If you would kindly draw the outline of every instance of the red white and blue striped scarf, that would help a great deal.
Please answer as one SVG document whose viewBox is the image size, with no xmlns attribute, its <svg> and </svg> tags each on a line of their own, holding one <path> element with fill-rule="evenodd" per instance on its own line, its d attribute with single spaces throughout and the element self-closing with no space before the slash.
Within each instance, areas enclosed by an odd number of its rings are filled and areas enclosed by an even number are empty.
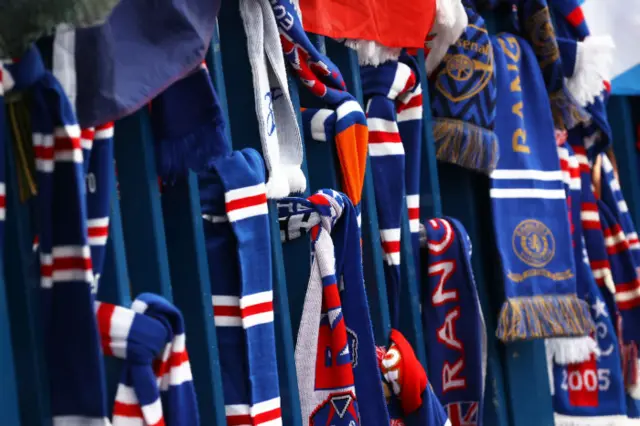
<svg viewBox="0 0 640 426">
<path fill-rule="evenodd" d="M 275 341 L 270 240 L 264 164 L 262 158 L 254 149 L 244 149 L 213 160 L 211 170 L 199 176 L 201 204 L 204 221 L 204 230 L 212 290 L 212 303 L 219 348 L 227 423 L 233 425 L 282 425 Z"/>
<path fill-rule="evenodd" d="M 196 397 L 186 345 L 186 339 L 182 315 L 178 309 L 161 297 L 150 293 L 142 293 L 136 298 L 130 309 L 106 303 L 96 302 L 95 308 L 99 326 L 102 348 L 105 355 L 117 357 L 124 360 L 122 376 L 117 388 L 112 420 L 112 426 L 144 425 L 149 426 L 197 426 L 199 422 Z M 90 423 L 63 423 L 68 424 L 86 425 Z"/>
<path fill-rule="evenodd" d="M 357 222 L 356 210 L 346 195 L 332 190 L 322 190 L 308 198 L 285 198 L 278 202 L 281 236 L 284 242 L 299 237 L 305 233 L 310 232 L 312 244 L 312 264 L 295 351 L 296 366 L 302 411 L 303 425 L 337 424 L 360 425 L 381 424 L 389 419 L 378 367 L 368 305 L 364 287 L 360 241 L 360 232 Z"/>
<path fill-rule="evenodd" d="M 30 90 L 32 94 L 31 111 L 31 123 L 38 184 L 37 207 L 41 285 L 42 316 L 50 384 L 51 408 L 54 425 L 107 425 L 103 370 L 98 331 L 93 310 L 94 299 L 90 289 L 93 279 L 92 263 L 87 231 L 83 161 L 79 127 L 71 106 L 60 85 L 50 72 L 46 71 L 38 51 L 33 46 L 18 60 L 6 65 L 7 74 L 3 73 L 3 83 L 12 82 L 14 90 Z M 75 377 L 83 380 L 69 380 Z"/>
<path fill-rule="evenodd" d="M 406 181 L 404 140 L 411 147 L 419 146 L 421 135 L 421 109 L 406 108 L 422 98 L 417 68 L 398 61 L 389 61 L 377 66 L 361 66 L 361 73 L 369 131 L 369 149 L 379 223 L 381 240 L 385 259 L 385 275 L 390 306 L 392 328 L 399 328 L 400 251 L 401 219 L 405 194 Z M 412 183 L 414 193 L 407 197 L 407 203 L 411 202 L 412 214 L 419 206 L 419 197 L 416 178 Z M 412 235 L 419 245 L 419 224 L 415 220 Z M 417 175 L 414 163 L 411 171 Z M 419 220 L 419 211 L 416 220 Z"/>
</svg>

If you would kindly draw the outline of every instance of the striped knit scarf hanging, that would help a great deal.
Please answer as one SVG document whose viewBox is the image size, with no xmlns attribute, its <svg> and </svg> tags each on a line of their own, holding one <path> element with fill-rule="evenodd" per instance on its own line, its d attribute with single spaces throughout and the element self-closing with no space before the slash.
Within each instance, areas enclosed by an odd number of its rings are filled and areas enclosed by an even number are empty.
<svg viewBox="0 0 640 426">
<path fill-rule="evenodd" d="M 299 17 L 292 2 L 285 0 L 271 0 L 271 4 L 280 30 L 280 36 L 285 57 L 303 84 L 315 96 L 330 108 L 308 109 L 303 112 L 303 123 L 306 133 L 312 136 L 310 140 L 334 142 L 340 163 L 341 181 L 341 188 L 359 210 L 365 171 L 368 135 L 366 118 L 361 106 L 350 93 L 346 91 L 346 86 L 339 69 L 311 43 L 305 32 Z"/>
<path fill-rule="evenodd" d="M 113 426 L 145 425 L 152 426 L 197 426 L 199 422 L 196 397 L 186 345 L 186 339 L 182 315 L 177 308 L 159 296 L 148 293 L 142 293 L 136 298 L 130 309 L 106 303 L 96 302 L 95 307 L 103 350 L 105 355 L 117 357 L 124 361 L 122 376 L 117 388 L 112 421 Z M 89 423 L 72 423 L 86 426 Z"/>
<path fill-rule="evenodd" d="M 301 193 L 306 187 L 306 178 L 301 169 L 303 149 L 299 127 L 289 91 L 286 71 L 281 44 L 274 14 L 268 0 L 239 0 L 240 11 L 247 40 L 248 55 L 252 70 L 254 98 L 259 131 L 262 144 L 262 152 L 268 172 L 267 191 L 268 197 L 277 199 L 287 196 L 291 193 Z"/>
<path fill-rule="evenodd" d="M 105 387 L 98 332 L 94 314 L 91 287 L 93 280 L 91 257 L 88 241 L 82 149 L 80 143 L 80 129 L 65 94 L 55 78 L 45 69 L 39 53 L 33 46 L 18 60 L 6 66 L 7 75 L 3 75 L 3 83 L 13 82 L 13 90 L 31 90 L 31 124 L 38 182 L 37 206 L 39 245 L 43 331 L 50 384 L 51 406 L 54 425 L 106 425 Z M 82 380 L 68 380 L 80 376 Z"/>
<path fill-rule="evenodd" d="M 281 237 L 285 241 L 297 238 L 306 232 L 310 233 L 312 244 L 312 264 L 295 351 L 296 366 L 302 413 L 303 425 L 370 425 L 379 424 L 389 418 L 376 359 L 376 353 L 363 278 L 360 235 L 355 208 L 345 194 L 330 190 L 322 190 L 308 198 L 286 198 L 278 202 Z"/>
<path fill-rule="evenodd" d="M 434 118 L 434 126 L 433 130 L 438 159 L 489 174 L 494 169 L 498 159 L 498 141 L 494 131 L 496 115 L 496 79 L 494 69 L 494 53 L 484 21 L 481 16 L 469 7 L 465 7 L 469 23 L 461 37 L 448 50 L 441 63 L 434 71 L 430 78 L 431 107 Z"/>
<path fill-rule="evenodd" d="M 199 175 L 201 204 L 204 221 L 204 230 L 212 290 L 212 303 L 219 348 L 227 423 L 231 425 L 260 424 L 282 424 L 275 338 L 271 262 L 271 253 L 264 165 L 261 157 L 255 150 L 245 149 L 214 160 L 210 171 Z"/>
<path fill-rule="evenodd" d="M 391 330 L 389 348 L 377 347 L 377 353 L 380 369 L 382 373 L 384 390 L 390 414 L 390 426 L 452 426 L 445 411 L 435 395 L 432 387 L 427 378 L 425 370 L 416 357 L 411 345 L 398 330 Z M 453 423 L 458 426 L 464 423 Z"/>
<path fill-rule="evenodd" d="M 381 238 L 385 261 L 385 274 L 391 317 L 391 328 L 398 328 L 400 319 L 399 304 L 400 280 L 400 247 L 401 219 L 405 194 L 405 179 L 397 178 L 405 175 L 405 153 L 403 143 L 404 139 L 409 140 L 415 145 L 420 139 L 420 127 L 411 122 L 409 126 L 404 125 L 402 134 L 399 128 L 399 123 L 406 120 L 403 110 L 405 98 L 413 98 L 417 80 L 416 72 L 403 62 L 389 61 L 377 66 L 361 66 L 361 74 L 369 132 L 369 149 Z M 414 235 L 419 238 L 417 231 Z"/>
<path fill-rule="evenodd" d="M 556 147 L 554 129 L 547 96 L 532 48 L 521 38 L 504 33 L 493 38 L 498 86 L 498 99 L 496 132 L 500 140 L 513 142 L 500 145 L 500 161 L 491 176 L 491 192 L 494 226 L 503 269 L 506 300 L 500 314 L 497 336 L 504 341 L 551 337 L 588 335 L 594 328 L 587 305 L 576 296 L 575 263 L 572 254 L 566 200 Z"/>
<path fill-rule="evenodd" d="M 422 307 L 423 325 L 427 347 L 427 366 L 431 376 L 431 381 L 435 393 L 444 406 L 453 425 L 459 426 L 467 424 L 482 425 L 486 367 L 487 339 L 485 326 L 470 261 L 471 253 L 471 242 L 462 224 L 454 219 L 430 219 L 425 225 L 423 260 L 424 275 L 428 277 L 422 289 Z"/>
</svg>

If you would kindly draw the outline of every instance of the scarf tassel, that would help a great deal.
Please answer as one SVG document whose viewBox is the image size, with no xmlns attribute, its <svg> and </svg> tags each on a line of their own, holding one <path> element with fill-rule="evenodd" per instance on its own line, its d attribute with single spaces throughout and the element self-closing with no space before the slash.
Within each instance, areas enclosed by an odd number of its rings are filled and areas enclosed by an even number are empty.
<svg viewBox="0 0 640 426">
<path fill-rule="evenodd" d="M 498 150 L 498 141 L 493 131 L 462 121 L 445 118 L 434 118 L 433 131 L 437 152 L 437 159 L 489 174 L 495 169 L 499 157 Z"/>
<path fill-rule="evenodd" d="M 578 337 L 565 337 L 549 339 L 546 342 L 546 347 L 550 357 L 554 359 L 557 364 L 562 365 L 581 363 L 589 360 L 593 354 L 599 357 L 600 351 L 597 343 L 591 336 L 582 336 Z"/>
<path fill-rule="evenodd" d="M 533 339 L 565 336 L 569 337 L 583 336 L 588 335 L 596 329 L 590 314 L 588 305 L 574 295 L 564 295 L 562 296 L 541 296 L 512 298 L 505 301 L 500 313 L 496 336 L 504 342 Z"/>
</svg>

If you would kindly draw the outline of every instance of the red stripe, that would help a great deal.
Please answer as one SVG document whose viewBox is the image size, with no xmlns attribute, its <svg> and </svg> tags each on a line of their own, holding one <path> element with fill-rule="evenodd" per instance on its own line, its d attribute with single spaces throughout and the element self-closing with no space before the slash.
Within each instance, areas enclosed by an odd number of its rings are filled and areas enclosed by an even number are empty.
<svg viewBox="0 0 640 426">
<path fill-rule="evenodd" d="M 408 211 L 408 216 L 410 220 L 415 219 L 419 219 L 420 215 L 420 213 L 419 208 L 409 208 Z"/>
<path fill-rule="evenodd" d="M 586 154 L 586 148 L 585 148 L 582 146 L 572 146 L 572 150 L 573 149 L 575 154 L 587 155 Z"/>
<path fill-rule="evenodd" d="M 399 252 L 400 250 L 400 242 L 398 241 L 387 241 L 382 243 L 383 249 L 385 253 L 392 253 Z"/>
<path fill-rule="evenodd" d="M 369 143 L 402 143 L 400 136 L 401 135 L 397 132 L 369 131 Z"/>
<path fill-rule="evenodd" d="M 143 418 L 142 410 L 139 404 L 128 404 L 116 401 L 114 405 L 113 412 L 113 416 L 132 417 Z"/>
<path fill-rule="evenodd" d="M 574 10 L 567 15 L 567 20 L 572 26 L 577 27 L 583 23 L 585 19 L 582 9 L 579 5 Z"/>
<path fill-rule="evenodd" d="M 88 236 L 91 237 L 99 237 L 108 236 L 108 226 L 101 226 L 97 227 L 89 227 L 88 230 Z"/>
<path fill-rule="evenodd" d="M 621 292 L 631 291 L 639 288 L 640 286 L 640 281 L 636 279 L 636 280 L 627 283 L 617 284 L 616 285 L 616 292 L 620 291 Z"/>
<path fill-rule="evenodd" d="M 54 146 L 55 150 L 68 150 L 81 149 L 80 138 L 63 136 L 62 137 L 56 136 L 54 139 Z"/>
<path fill-rule="evenodd" d="M 50 265 L 41 264 L 40 269 L 41 277 L 51 277 L 53 273 L 53 267 L 54 266 Z"/>
<path fill-rule="evenodd" d="M 96 127 L 96 130 L 103 130 L 115 127 L 113 122 L 109 122 L 102 125 Z"/>
<path fill-rule="evenodd" d="M 592 269 L 599 269 L 606 268 L 610 268 L 610 265 L 608 260 L 594 260 L 589 262 Z"/>
<path fill-rule="evenodd" d="M 405 93 L 409 91 L 416 83 L 416 78 L 414 73 L 412 72 L 407 80 L 407 81 L 401 93 Z"/>
<path fill-rule="evenodd" d="M 240 209 L 255 206 L 266 203 L 267 199 L 266 194 L 259 194 L 252 196 L 243 198 L 227 202 L 226 205 L 226 211 L 229 212 Z"/>
<path fill-rule="evenodd" d="M 619 309 L 624 310 L 635 308 L 639 306 L 640 306 L 640 298 L 635 298 L 630 300 L 622 302 L 617 302 L 617 305 Z"/>
<path fill-rule="evenodd" d="M 157 422 L 153 424 L 148 426 L 165 426 L 165 422 L 163 417 L 161 417 L 158 422 Z"/>
<path fill-rule="evenodd" d="M 4 195 L 0 195 L 0 208 L 5 208 L 6 206 L 6 199 Z"/>
<path fill-rule="evenodd" d="M 102 348 L 105 355 L 110 356 L 114 356 L 110 346 L 111 340 L 110 334 L 111 322 L 112 317 L 115 310 L 115 305 L 106 303 L 102 303 L 98 309 L 96 314 L 97 322 L 98 327 L 101 338 Z"/>
<path fill-rule="evenodd" d="M 154 360 L 153 365 L 153 371 L 157 377 L 162 377 L 167 374 L 170 370 L 172 368 L 181 366 L 184 363 L 189 361 L 188 354 L 185 350 L 181 352 L 172 352 L 167 360 L 163 362 L 159 359 Z"/>
<path fill-rule="evenodd" d="M 595 220 L 582 220 L 582 223 L 583 229 L 590 230 L 600 230 L 600 222 Z"/>
<path fill-rule="evenodd" d="M 214 312 L 214 316 L 219 316 L 240 317 L 241 315 L 241 311 L 239 306 L 231 306 L 217 305 L 219 306 L 214 305 L 213 308 Z"/>
<path fill-rule="evenodd" d="M 254 425 L 260 425 L 260 424 L 275 420 L 281 417 L 281 408 L 277 408 L 260 414 L 257 414 L 254 418 Z"/>
<path fill-rule="evenodd" d="M 605 89 L 609 94 L 611 91 L 611 83 L 609 81 L 605 80 L 603 81 L 605 88 Z"/>
<path fill-rule="evenodd" d="M 249 425 L 253 424 L 250 415 L 228 415 L 230 416 L 226 416 L 227 424 L 227 426 Z"/>
<path fill-rule="evenodd" d="M 396 107 L 396 112 L 399 113 L 405 110 L 416 107 L 422 107 L 423 103 L 422 94 L 418 94 L 420 95 L 413 96 L 407 103 L 399 103 Z"/>
<path fill-rule="evenodd" d="M 583 202 L 581 205 L 581 210 L 585 211 L 589 211 L 598 212 L 598 208 L 596 203 L 587 202 Z"/>
<path fill-rule="evenodd" d="M 80 269 L 87 270 L 92 270 L 92 263 L 90 258 L 76 257 L 62 257 L 58 258 L 53 258 L 53 269 L 56 270 Z"/>
<path fill-rule="evenodd" d="M 54 147 L 34 146 L 34 155 L 36 159 L 52 160 L 54 156 Z"/>
<path fill-rule="evenodd" d="M 81 137 L 82 139 L 93 140 L 94 138 L 95 131 L 91 129 L 81 129 Z"/>
<path fill-rule="evenodd" d="M 273 311 L 273 303 L 269 301 L 270 302 L 265 302 L 249 306 L 242 309 L 241 314 L 242 318 L 245 318 L 249 316 L 268 312 Z"/>
</svg>

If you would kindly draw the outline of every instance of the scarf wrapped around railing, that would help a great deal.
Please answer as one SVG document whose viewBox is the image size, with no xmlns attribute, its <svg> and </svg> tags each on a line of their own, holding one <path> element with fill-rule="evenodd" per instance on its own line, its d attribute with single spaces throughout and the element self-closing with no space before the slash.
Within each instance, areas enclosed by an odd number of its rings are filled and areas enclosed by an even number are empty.
<svg viewBox="0 0 640 426">
<path fill-rule="evenodd" d="M 136 298 L 130 309 L 106 303 L 96 302 L 95 307 L 104 354 L 124 360 L 123 373 L 117 388 L 113 409 L 112 426 L 120 426 L 135 424 L 177 426 L 197 426 L 199 422 L 196 397 L 186 345 L 185 333 L 182 315 L 178 309 L 160 296 L 148 293 L 142 293 Z"/>
<path fill-rule="evenodd" d="M 87 213 L 85 203 L 83 156 L 80 140 L 80 130 L 69 102 L 60 85 L 50 72 L 46 71 L 39 52 L 33 46 L 18 60 L 5 65 L 3 84 L 5 88 L 18 91 L 29 90 L 31 98 L 31 128 L 35 159 L 38 189 L 36 206 L 38 247 L 40 261 L 42 321 L 47 357 L 53 425 L 103 425 L 107 423 L 106 415 L 104 374 L 97 327 L 93 310 L 91 287 L 93 281 L 92 264 L 87 232 Z M 82 380 L 70 381 L 68 377 L 82 377 Z"/>
<path fill-rule="evenodd" d="M 384 393 L 389 406 L 390 420 L 390 426 L 451 426 L 452 424 L 447 417 L 446 413 L 434 392 L 423 367 L 417 359 L 412 347 L 400 332 L 394 329 L 390 335 L 390 343 L 388 348 L 377 347 L 377 354 L 379 365 L 383 378 Z M 454 425 L 463 425 L 462 416 Z M 468 421 L 475 420 L 469 417 Z"/>
<path fill-rule="evenodd" d="M 340 419 L 340 424 L 359 425 L 380 424 L 388 415 L 376 357 L 376 352 L 364 284 L 359 230 L 354 206 L 346 195 L 332 190 L 322 190 L 308 198 L 285 198 L 278 202 L 281 236 L 285 242 L 310 232 L 312 244 L 311 271 L 296 342 L 295 357 L 303 425 L 332 424 Z"/>
<path fill-rule="evenodd" d="M 500 140 L 512 142 L 500 145 L 500 159 L 491 177 L 490 195 L 492 199 L 494 227 L 498 249 L 501 254 L 506 300 L 500 313 L 497 335 L 503 341 L 510 341 L 537 338 L 590 335 L 594 327 L 588 307 L 576 294 L 575 262 L 572 254 L 566 198 L 556 147 L 554 128 L 547 93 L 541 89 L 543 82 L 532 48 L 522 38 L 504 33 L 493 38 L 498 88 L 498 101 L 496 123 L 496 132 Z"/>
<path fill-rule="evenodd" d="M 218 342 L 227 423 L 231 425 L 250 424 L 281 424 L 281 405 L 277 365 L 274 322 L 271 252 L 264 163 L 259 153 L 252 149 L 245 149 L 214 160 L 209 171 L 199 176 L 201 206 L 204 220 L 203 224 L 211 284 L 213 312 Z"/>
<path fill-rule="evenodd" d="M 494 51 L 484 21 L 481 16 L 470 7 L 465 7 L 469 24 L 460 37 L 448 50 L 441 63 L 436 68 L 429 78 L 432 111 L 434 118 L 433 128 L 437 159 L 489 174 L 495 167 L 498 160 L 498 141 L 494 131 L 496 115 L 496 82 L 494 62 Z"/>
<path fill-rule="evenodd" d="M 423 274 L 427 278 L 421 292 L 422 318 L 427 344 L 427 367 L 431 374 L 431 382 L 436 396 L 444 406 L 453 425 L 461 425 L 467 422 L 481 426 L 482 420 L 487 358 L 487 335 L 471 264 L 471 241 L 463 225 L 454 218 L 430 219 L 424 226 L 423 257 Z"/>
<path fill-rule="evenodd" d="M 415 96 L 414 90 L 420 90 L 416 70 L 403 62 L 388 61 L 378 66 L 361 66 L 361 75 L 369 132 L 368 152 L 371 159 L 371 166 L 380 230 L 380 235 L 384 256 L 385 275 L 390 309 L 392 328 L 399 328 L 399 314 L 400 266 L 401 259 L 400 246 L 402 206 L 405 196 L 405 179 L 397 177 L 406 176 L 404 140 L 412 146 L 418 146 L 421 136 L 422 107 L 417 111 L 412 108 L 406 109 L 407 101 L 413 99 L 421 101 L 421 96 Z M 419 197 L 417 192 L 406 197 L 407 203 L 411 202 L 413 208 L 419 208 Z M 418 239 L 419 226 L 415 231 L 415 239 Z M 399 123 L 404 122 L 401 133 Z"/>
<path fill-rule="evenodd" d="M 339 69 L 323 54 L 314 46 L 307 36 L 292 1 L 284 0 L 272 0 L 271 4 L 280 30 L 280 36 L 285 57 L 304 86 L 330 108 L 308 109 L 303 112 L 303 123 L 306 134 L 312 135 L 312 140 L 335 143 L 340 164 L 341 180 L 341 189 L 359 210 L 366 165 L 368 133 L 366 118 L 361 106 L 351 94 L 347 92 L 345 83 Z"/>
</svg>

